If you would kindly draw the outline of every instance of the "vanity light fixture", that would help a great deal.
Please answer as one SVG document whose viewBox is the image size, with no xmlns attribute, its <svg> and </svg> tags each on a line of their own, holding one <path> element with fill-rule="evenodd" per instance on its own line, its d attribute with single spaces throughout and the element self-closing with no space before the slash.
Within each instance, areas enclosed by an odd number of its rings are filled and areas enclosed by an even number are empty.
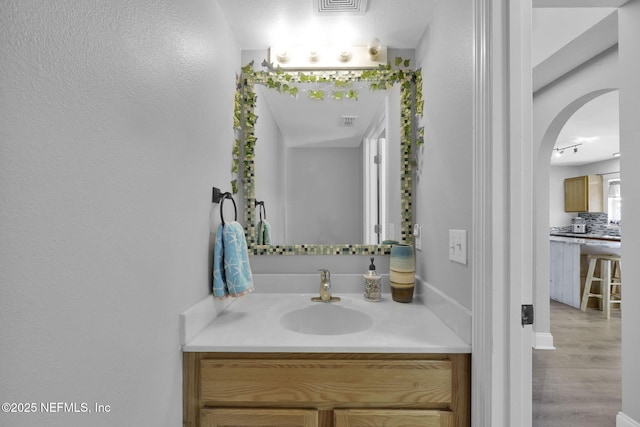
<svg viewBox="0 0 640 427">
<path fill-rule="evenodd" d="M 268 54 L 268 62 L 275 68 L 279 67 L 285 70 L 319 70 L 348 69 L 353 70 L 374 69 L 387 64 L 387 47 L 370 43 L 366 46 L 337 45 L 302 47 L 290 46 L 286 47 L 282 46 L 270 47 Z"/>
</svg>

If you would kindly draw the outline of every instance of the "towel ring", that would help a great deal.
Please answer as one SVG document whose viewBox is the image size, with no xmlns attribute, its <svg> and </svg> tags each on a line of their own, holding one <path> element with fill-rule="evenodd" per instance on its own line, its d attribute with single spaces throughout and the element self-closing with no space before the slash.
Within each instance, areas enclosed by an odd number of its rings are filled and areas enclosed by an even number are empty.
<svg viewBox="0 0 640 427">
<path fill-rule="evenodd" d="M 224 200 L 229 198 L 232 202 L 234 207 L 234 221 L 237 221 L 237 207 L 234 199 L 231 193 L 227 192 L 222 195 L 222 197 L 220 201 L 220 215 L 223 227 L 225 224 L 223 209 Z"/>
<path fill-rule="evenodd" d="M 267 217 L 266 212 L 266 208 L 264 202 L 265 201 L 255 201 L 255 206 L 259 206 L 259 217 L 260 221 L 266 220 Z M 264 219 L 263 217 L 264 214 Z"/>
</svg>

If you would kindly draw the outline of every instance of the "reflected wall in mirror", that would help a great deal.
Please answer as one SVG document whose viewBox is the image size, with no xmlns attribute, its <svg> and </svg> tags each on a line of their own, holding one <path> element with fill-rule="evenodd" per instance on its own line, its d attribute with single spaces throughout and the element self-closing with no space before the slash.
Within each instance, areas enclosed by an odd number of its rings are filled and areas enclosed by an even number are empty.
<svg viewBox="0 0 640 427">
<path fill-rule="evenodd" d="M 383 243 L 386 239 L 412 244 L 412 145 L 422 143 L 423 130 L 415 128 L 413 117 L 422 115 L 421 72 L 388 66 L 373 70 L 355 71 L 294 73 L 255 71 L 248 65 L 239 78 L 234 121 L 238 132 L 234 154 L 233 170 L 242 178 L 245 228 L 249 250 L 254 254 L 388 254 L 392 245 Z M 265 241 L 261 222 L 270 224 L 270 231 Z M 238 186 L 236 181 L 232 186 L 237 192 Z M 257 210 L 256 202 L 264 203 Z"/>
</svg>

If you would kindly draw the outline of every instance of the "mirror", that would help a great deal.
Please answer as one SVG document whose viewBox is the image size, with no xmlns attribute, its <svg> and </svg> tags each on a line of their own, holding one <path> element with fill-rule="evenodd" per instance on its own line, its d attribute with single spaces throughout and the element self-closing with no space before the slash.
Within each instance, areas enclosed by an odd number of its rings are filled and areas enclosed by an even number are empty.
<svg viewBox="0 0 640 427">
<path fill-rule="evenodd" d="M 400 224 L 399 196 L 400 110 L 399 87 L 387 90 L 370 91 L 367 82 L 353 82 L 347 90 L 351 93 L 350 99 L 342 99 L 331 83 L 300 83 L 297 97 L 258 85 L 254 86 L 257 96 L 255 112 L 257 116 L 254 176 L 256 200 L 264 203 L 257 215 L 265 212 L 268 206 L 271 244 L 296 244 L 302 242 L 310 244 L 379 244 L 396 236 L 387 229 Z M 323 92 L 324 100 L 313 99 L 308 94 Z M 393 185 L 387 182 L 389 177 L 394 177 Z"/>
<path fill-rule="evenodd" d="M 253 71 L 251 65 L 244 68 L 239 78 L 234 120 L 238 132 L 234 154 L 233 172 L 238 172 L 242 181 L 245 228 L 249 250 L 253 254 L 389 254 L 391 245 L 382 243 L 389 238 L 404 243 L 412 243 L 412 144 L 422 142 L 422 129 L 415 129 L 413 117 L 422 113 L 421 72 L 387 66 L 374 70 L 355 71 L 294 73 Z M 268 244 L 258 240 L 257 229 L 264 218 L 272 225 Z M 382 153 L 382 164 L 374 163 L 374 158 Z M 239 189 L 235 181 L 234 193 Z"/>
</svg>

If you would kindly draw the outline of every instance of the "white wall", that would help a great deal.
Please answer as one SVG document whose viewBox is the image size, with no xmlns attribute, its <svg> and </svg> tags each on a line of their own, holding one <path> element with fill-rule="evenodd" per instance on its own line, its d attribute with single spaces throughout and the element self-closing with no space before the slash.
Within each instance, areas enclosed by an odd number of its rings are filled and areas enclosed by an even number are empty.
<svg viewBox="0 0 640 427">
<path fill-rule="evenodd" d="M 576 38 L 613 12 L 615 8 L 597 7 L 583 7 L 579 8 L 573 7 L 534 7 L 532 23 L 532 66 L 535 67 L 562 48 L 569 44 Z"/>
<path fill-rule="evenodd" d="M 109 414 L 0 414 L 0 426 L 176 426 L 181 424 L 182 385 L 178 314 L 210 292 L 211 237 L 210 232 L 211 186 L 229 190 L 235 74 L 240 65 L 240 53 L 216 2 L 161 0 L 31 1 L 5 0 L 0 7 L 0 244 L 0 392 L 3 402 L 81 402 L 111 405 Z"/>
<path fill-rule="evenodd" d="M 469 230 L 468 248 L 473 240 L 472 219 L 472 131 L 473 79 L 472 35 L 473 21 L 471 3 L 460 0 L 439 2 L 435 14 L 416 51 L 417 62 L 423 73 L 425 109 L 424 115 L 425 143 L 421 152 L 421 173 L 417 178 L 415 194 L 416 222 L 423 226 L 422 252 L 417 252 L 417 274 L 430 285 L 466 308 L 470 309 L 472 293 L 470 264 L 466 266 L 448 261 L 448 229 L 460 229 Z"/>
<path fill-rule="evenodd" d="M 621 80 L 620 89 L 620 114 L 621 178 L 624 188 L 624 202 L 622 208 L 622 230 L 623 234 L 622 257 L 630 261 L 625 263 L 625 283 L 633 284 L 625 288 L 625 302 L 623 306 L 622 327 L 622 411 L 638 425 L 640 421 L 640 365 L 637 360 L 640 349 L 640 335 L 637 328 L 640 323 L 640 311 L 636 309 L 640 299 L 640 287 L 632 286 L 640 281 L 640 265 L 634 261 L 640 252 L 640 213 L 640 169 L 638 165 L 640 161 L 640 122 L 637 117 L 640 106 L 640 33 L 640 2 L 636 0 L 631 2 L 619 9 L 619 43 Z M 631 422 L 624 423 L 619 418 L 617 426 L 632 426 Z"/>
</svg>

